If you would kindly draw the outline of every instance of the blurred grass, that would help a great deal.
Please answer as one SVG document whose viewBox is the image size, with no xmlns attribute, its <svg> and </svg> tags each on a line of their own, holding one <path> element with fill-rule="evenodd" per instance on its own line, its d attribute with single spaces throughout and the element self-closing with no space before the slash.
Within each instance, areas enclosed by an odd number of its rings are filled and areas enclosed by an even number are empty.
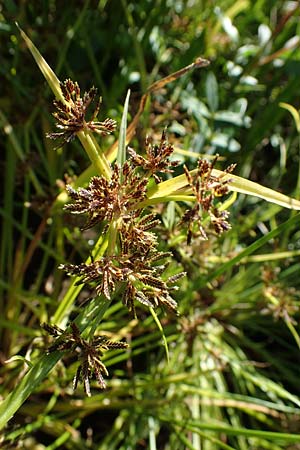
<svg viewBox="0 0 300 450">
<path fill-rule="evenodd" d="M 298 132 L 289 112 L 278 106 L 281 101 L 299 110 L 299 2 L 226 0 L 193 2 L 187 7 L 184 1 L 70 1 L 62 7 L 56 0 L 17 3 L 11 0 L 3 0 L 0 12 L 1 73 L 3 81 L 0 87 L 0 119 L 3 149 L 1 153 L 2 186 L 0 212 L 2 221 L 0 255 L 1 361 L 0 382 L 3 399 L 22 379 L 27 369 L 26 361 L 11 358 L 18 355 L 26 360 L 35 361 L 43 348 L 39 324 L 58 314 L 58 304 L 67 288 L 63 274 L 56 269 L 59 262 L 81 260 L 89 256 L 96 233 L 82 235 L 69 217 L 59 207 L 50 215 L 51 206 L 63 188 L 65 172 L 72 177 L 82 173 L 89 164 L 76 141 L 57 152 L 43 135 L 53 128 L 51 94 L 14 25 L 16 20 L 32 40 L 62 81 L 69 76 L 78 81 L 83 90 L 95 84 L 103 98 L 100 120 L 107 115 L 120 122 L 127 90 L 131 89 L 130 116 L 134 116 L 141 96 L 152 82 L 190 63 L 200 55 L 211 60 L 210 71 L 190 74 L 168 86 L 152 97 L 132 145 L 138 150 L 147 133 L 157 137 L 167 125 L 170 139 L 177 147 L 211 156 L 217 152 L 226 159 L 221 168 L 232 162 L 238 163 L 235 173 L 291 196 L 298 191 L 299 145 Z M 81 389 L 73 393 L 71 387 L 75 363 L 57 365 L 37 387 L 8 425 L 4 435 L 3 448 L 121 449 L 136 448 L 216 450 L 220 448 L 251 449 L 299 449 L 299 349 L 296 341 L 299 317 L 299 217 L 257 199 L 240 195 L 231 208 L 232 230 L 221 240 L 197 244 L 190 250 L 183 244 L 172 249 L 188 275 L 179 294 L 180 318 L 159 316 L 170 349 L 168 365 L 161 335 L 152 317 L 141 311 L 138 321 L 132 320 L 118 302 L 108 308 L 100 330 L 110 337 L 125 338 L 132 343 L 128 353 L 108 352 L 103 359 L 110 372 L 109 389 L 101 393 L 93 383 L 94 396 L 86 399 Z M 163 215 L 174 243 L 177 238 L 170 209 Z M 278 317 L 268 299 L 271 291 L 284 306 Z M 114 140 L 109 136 L 101 145 L 106 150 Z M 254 248 L 256 253 L 242 262 L 239 256 L 250 254 Z M 286 257 L 274 261 L 274 255 L 289 252 Z M 187 156 L 186 165 L 193 166 L 195 158 Z M 270 282 L 263 278 L 263 271 L 270 271 Z M 288 323 L 292 323 L 296 335 L 291 332 Z M 258 258 L 264 255 L 264 267 Z"/>
</svg>

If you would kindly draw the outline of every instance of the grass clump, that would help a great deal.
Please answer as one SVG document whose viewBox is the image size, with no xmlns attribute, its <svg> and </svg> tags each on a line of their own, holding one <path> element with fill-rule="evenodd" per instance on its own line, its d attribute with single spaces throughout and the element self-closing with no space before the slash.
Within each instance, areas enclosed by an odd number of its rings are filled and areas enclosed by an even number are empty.
<svg viewBox="0 0 300 450">
<path fill-rule="evenodd" d="M 297 50 L 287 44 L 295 31 L 296 7 L 259 4 L 248 14 L 248 2 L 225 3 L 214 9 L 208 2 L 200 12 L 207 25 L 199 28 L 197 4 L 188 9 L 180 1 L 174 10 L 165 4 L 148 10 L 132 3 L 121 2 L 128 29 L 125 39 L 116 38 L 120 54 L 126 49 L 126 58 L 119 57 L 121 74 L 115 74 L 111 40 L 103 50 L 91 24 L 100 23 L 125 31 L 119 10 L 110 15 L 111 2 L 100 2 L 96 8 L 86 1 L 75 23 L 66 30 L 58 20 L 57 33 L 66 33 L 54 73 L 26 34 L 20 32 L 54 94 L 56 132 L 50 118 L 50 101 L 45 94 L 21 128 L 2 101 L 1 121 L 7 144 L 1 254 L 2 321 L 1 332 L 2 351 L 0 420 L 3 448 L 150 448 L 179 449 L 183 448 L 296 449 L 300 439 L 297 429 L 300 407 L 297 366 L 299 352 L 298 317 L 299 296 L 298 233 L 298 111 L 290 104 L 298 87 L 289 63 L 297 67 Z M 79 71 L 80 44 L 84 47 L 93 75 L 84 67 Z M 18 97 L 22 91 L 18 76 L 6 75 Z M 282 63 L 271 80 L 267 70 L 279 56 Z M 25 8 L 21 16 L 14 16 L 22 25 L 34 10 Z M 58 44 L 53 34 L 52 48 L 38 48 L 50 57 Z M 56 1 L 47 12 L 50 25 L 56 16 Z M 97 104 L 94 83 L 99 86 L 104 99 Z M 66 71 L 67 81 L 60 82 L 57 75 Z M 11 40 L 16 55 L 26 56 Z M 191 47 L 183 46 L 182 30 Z M 137 94 L 135 82 L 139 81 L 143 91 Z M 36 11 L 40 21 L 44 21 L 43 11 Z M 30 148 L 40 158 L 35 164 Z M 34 91 L 43 93 L 38 80 Z M 44 31 L 40 34 L 32 37 L 39 43 Z M 96 64 L 98 51 L 102 56 L 100 65 Z M 130 85 L 126 100 L 120 98 Z M 197 34 L 199 46 L 192 46 Z M 73 57 L 65 61 L 70 48 Z M 198 56 L 199 51 L 213 64 Z"/>
</svg>

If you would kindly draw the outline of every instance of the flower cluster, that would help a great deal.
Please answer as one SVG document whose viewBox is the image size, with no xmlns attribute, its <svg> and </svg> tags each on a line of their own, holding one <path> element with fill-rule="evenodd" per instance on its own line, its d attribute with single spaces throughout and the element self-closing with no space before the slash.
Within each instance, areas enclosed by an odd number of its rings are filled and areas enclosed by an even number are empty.
<svg viewBox="0 0 300 450">
<path fill-rule="evenodd" d="M 73 139 L 77 133 L 85 128 L 102 135 L 108 134 L 115 130 L 116 126 L 116 122 L 111 119 L 106 119 L 102 122 L 95 121 L 100 108 L 100 97 L 90 120 L 86 120 L 86 114 L 89 107 L 96 97 L 97 90 L 93 87 L 81 97 L 81 92 L 78 83 L 68 79 L 60 84 L 62 94 L 65 101 L 55 100 L 53 103 L 57 110 L 53 115 L 57 121 L 56 127 L 62 131 L 55 133 L 48 133 L 47 137 L 51 139 L 60 139 L 60 143 L 59 147 Z"/>
<path fill-rule="evenodd" d="M 136 302 L 149 308 L 163 307 L 177 314 L 177 304 L 171 294 L 177 289 L 176 282 L 186 274 L 182 272 L 175 275 L 166 275 L 170 253 L 162 250 L 154 229 L 162 225 L 154 212 L 146 213 L 142 209 L 147 202 L 147 191 L 149 180 L 154 180 L 157 184 L 162 182 L 162 174 L 170 174 L 179 162 L 171 159 L 174 149 L 168 141 L 164 130 L 158 145 L 152 143 L 150 138 L 146 138 L 144 155 L 140 155 L 132 149 L 128 149 L 129 158 L 121 167 L 117 162 L 112 166 L 110 179 L 102 175 L 92 177 L 87 187 L 80 187 L 76 190 L 68 184 L 67 189 L 71 201 L 64 208 L 72 214 L 84 214 L 88 217 L 82 229 L 88 229 L 98 224 L 102 224 L 102 233 L 106 234 L 107 251 L 91 263 L 71 264 L 62 264 L 58 267 L 69 275 L 78 277 L 77 284 L 89 284 L 95 289 L 95 295 L 103 296 L 108 301 L 120 294 L 123 303 L 136 318 Z M 219 234 L 231 227 L 227 221 L 228 213 L 219 209 L 215 203 L 215 198 L 226 194 L 228 190 L 228 177 L 216 176 L 213 170 L 216 159 L 211 163 L 200 159 L 195 175 L 184 168 L 189 188 L 195 196 L 195 205 L 184 214 L 180 223 L 188 226 L 188 243 L 194 235 L 207 239 L 204 226 L 208 221 L 215 233 Z M 81 97 L 79 85 L 67 79 L 61 86 L 64 102 L 55 101 L 57 126 L 62 132 L 49 134 L 49 138 L 59 138 L 64 142 L 69 142 L 79 132 L 85 129 L 104 135 L 114 130 L 115 122 L 109 119 L 99 123 L 95 120 L 99 110 L 99 101 L 90 121 L 85 116 L 91 103 L 95 100 L 96 90 L 93 88 Z M 96 337 L 89 342 L 83 339 L 77 326 L 72 322 L 70 332 L 48 325 L 44 325 L 45 330 L 57 339 L 48 351 L 60 350 L 75 353 L 81 361 L 74 379 L 74 388 L 78 385 L 79 378 L 83 380 L 86 393 L 90 395 L 89 377 L 93 371 L 101 387 L 105 387 L 103 375 L 107 375 L 107 371 L 100 359 L 101 353 L 100 349 L 126 347 L 125 343 L 114 343 L 104 338 Z M 224 173 L 230 173 L 234 166 L 230 166 Z"/>
<path fill-rule="evenodd" d="M 66 205 L 65 209 L 74 214 L 88 213 L 88 217 L 84 230 L 90 228 L 96 224 L 105 221 L 110 221 L 121 216 L 125 216 L 140 202 L 146 198 L 146 187 L 149 180 L 139 175 L 126 161 L 121 170 L 117 163 L 114 165 L 111 179 L 107 180 L 104 176 L 96 176 L 92 178 L 87 188 L 79 188 L 77 192 L 70 185 L 66 186 L 70 197 L 74 202 Z"/>
<path fill-rule="evenodd" d="M 67 264 L 60 265 L 60 268 L 64 270 L 70 275 L 75 275 L 82 278 L 77 284 L 86 283 L 96 283 L 95 291 L 98 295 L 103 294 L 109 301 L 117 286 L 123 286 L 123 302 L 134 315 L 136 317 L 134 302 L 136 300 L 149 307 L 165 306 L 170 310 L 177 312 L 177 304 L 171 296 L 169 292 L 178 288 L 172 285 L 185 275 L 183 272 L 163 280 L 161 276 L 167 266 L 166 264 L 154 265 L 155 262 L 169 256 L 171 254 L 154 251 L 150 251 L 143 255 L 137 252 L 115 256 L 106 256 L 90 264 L 81 264 L 77 265 Z"/>
<path fill-rule="evenodd" d="M 221 176 L 214 176 L 212 172 L 218 157 L 218 155 L 211 163 L 203 159 L 199 160 L 196 175 L 193 177 L 186 167 L 184 168 L 188 184 L 195 196 L 196 201 L 194 206 L 186 211 L 181 220 L 181 224 L 187 224 L 188 228 L 187 242 L 190 243 L 193 237 L 199 236 L 203 239 L 207 239 L 207 233 L 203 224 L 209 221 L 207 228 L 211 225 L 215 233 L 220 234 L 230 229 L 230 225 L 227 220 L 229 216 L 228 211 L 222 211 L 216 206 L 214 201 L 216 197 L 222 196 L 228 193 L 228 184 L 230 180 L 224 175 L 231 173 L 234 169 L 235 165 L 231 165 L 225 170 Z"/>
<path fill-rule="evenodd" d="M 132 215 L 128 214 L 120 223 L 119 235 L 120 239 L 119 254 L 105 256 L 89 264 L 63 264 L 58 266 L 69 274 L 81 277 L 77 284 L 86 283 L 91 283 L 95 285 L 97 295 L 103 294 L 109 300 L 117 288 L 123 288 L 123 302 L 136 317 L 134 299 L 149 307 L 165 306 L 172 311 L 177 312 L 177 304 L 169 292 L 177 289 L 174 283 L 186 274 L 182 272 L 165 280 L 161 277 L 167 267 L 168 263 L 156 264 L 170 256 L 170 253 L 157 251 L 157 236 L 150 230 L 160 223 L 153 214 L 137 217 L 133 211 Z"/>
<path fill-rule="evenodd" d="M 103 375 L 108 376 L 108 372 L 105 366 L 100 359 L 103 355 L 102 348 L 103 350 L 112 349 L 123 349 L 128 347 L 127 342 L 113 342 L 109 340 L 104 336 L 98 336 L 93 338 L 91 342 L 89 342 L 81 337 L 80 331 L 76 324 L 73 321 L 70 325 L 71 331 L 67 332 L 54 325 L 42 324 L 42 327 L 52 336 L 56 338 L 53 344 L 47 349 L 48 353 L 59 351 L 63 352 L 66 351 L 77 356 L 77 358 L 80 362 L 73 381 L 73 389 L 75 390 L 81 378 L 83 382 L 85 391 L 88 396 L 91 396 L 90 384 L 89 380 L 92 374 L 94 373 L 99 384 L 102 389 L 106 389 L 106 384 Z"/>
<path fill-rule="evenodd" d="M 151 139 L 147 137 L 146 142 L 146 158 L 138 154 L 131 148 L 128 149 L 128 152 L 131 157 L 131 162 L 133 166 L 140 167 L 146 172 L 153 176 L 157 184 L 162 181 L 162 180 L 158 173 L 171 173 L 174 171 L 169 167 L 176 167 L 179 163 L 179 161 L 170 161 L 169 157 L 171 156 L 174 150 L 173 146 L 167 141 L 165 131 L 164 131 L 159 145 L 153 145 Z"/>
<path fill-rule="evenodd" d="M 89 264 L 63 264 L 58 266 L 70 275 L 81 277 L 77 284 L 86 283 L 94 285 L 96 294 L 103 295 L 110 301 L 117 288 L 121 290 L 123 302 L 136 317 L 134 300 L 149 307 L 164 306 L 177 313 L 177 304 L 169 293 L 178 288 L 174 285 L 185 273 L 169 277 L 163 276 L 168 264 L 160 262 L 169 256 L 169 253 L 159 251 L 157 237 L 153 229 L 160 225 L 160 220 L 156 218 L 155 214 L 145 214 L 139 205 L 146 199 L 149 176 L 157 176 L 156 172 L 170 172 L 169 167 L 175 166 L 178 162 L 171 162 L 169 158 L 173 151 L 173 147 L 167 143 L 165 132 L 163 133 L 160 144 L 153 147 L 148 139 L 146 143 L 146 158 L 141 157 L 131 150 L 129 159 L 121 168 L 116 162 L 113 167 L 111 179 L 107 180 L 104 176 L 96 176 L 92 178 L 87 188 L 80 188 L 76 191 L 71 186 L 67 186 L 67 190 L 72 201 L 64 208 L 74 214 L 87 214 L 87 220 L 83 229 L 89 228 L 99 223 L 108 224 L 115 222 L 117 230 L 117 239 L 113 254 L 106 255 Z M 104 227 L 105 233 L 108 227 Z"/>
</svg>

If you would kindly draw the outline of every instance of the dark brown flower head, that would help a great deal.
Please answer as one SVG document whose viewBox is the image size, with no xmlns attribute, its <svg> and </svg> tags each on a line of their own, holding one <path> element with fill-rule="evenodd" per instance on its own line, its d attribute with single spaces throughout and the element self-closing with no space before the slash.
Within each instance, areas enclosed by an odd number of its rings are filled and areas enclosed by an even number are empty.
<svg viewBox="0 0 300 450">
<path fill-rule="evenodd" d="M 170 277 L 164 282 L 161 278 L 154 281 L 153 277 L 149 279 L 148 277 L 142 275 L 143 283 L 142 285 L 138 282 L 141 281 L 141 276 L 133 277 L 127 285 L 123 295 L 123 302 L 133 314 L 135 318 L 136 316 L 134 301 L 135 299 L 141 303 L 149 307 L 155 308 L 159 306 L 165 307 L 171 311 L 178 314 L 176 301 L 171 297 L 170 292 L 178 289 L 178 286 L 173 286 L 178 280 L 186 275 L 185 271 L 174 276 Z M 158 274 L 161 270 L 157 270 Z M 163 271 L 165 267 L 163 266 Z"/>
<path fill-rule="evenodd" d="M 86 128 L 101 135 L 105 135 L 110 133 L 116 129 L 116 122 L 111 119 L 107 119 L 103 122 L 99 122 L 95 120 L 99 111 L 101 98 L 98 102 L 90 120 L 87 120 L 86 115 L 88 109 L 90 105 L 96 98 L 97 89 L 93 87 L 87 92 L 85 92 L 82 99 L 79 84 L 68 79 L 60 84 L 62 93 L 65 100 L 65 102 L 56 99 L 53 103 L 57 110 L 53 115 L 57 121 L 56 127 L 63 131 L 55 133 L 50 133 L 46 136 L 52 139 L 59 138 L 61 141 L 59 147 L 61 147 L 64 143 L 69 142 L 73 139 L 78 132 Z"/>
<path fill-rule="evenodd" d="M 123 220 L 120 230 L 121 250 L 122 254 L 128 254 L 138 252 L 142 253 L 146 253 L 150 249 L 155 248 L 157 244 L 157 236 L 153 233 L 148 231 L 160 225 L 160 220 L 156 218 L 155 214 L 150 214 L 140 217 L 136 217 L 137 214 L 132 214 Z"/>
<path fill-rule="evenodd" d="M 206 160 L 199 160 L 196 175 L 194 178 L 185 166 L 184 168 L 188 183 L 194 194 L 196 199 L 195 205 L 190 209 L 185 212 L 181 220 L 181 224 L 188 224 L 188 231 L 187 240 L 190 244 L 192 237 L 200 236 L 203 239 L 207 239 L 207 234 L 206 230 L 211 225 L 215 233 L 220 234 L 230 229 L 230 225 L 227 220 L 230 214 L 226 211 L 220 211 L 214 203 L 216 197 L 222 196 L 228 193 L 228 184 L 230 180 L 228 178 L 224 178 L 225 174 L 231 173 L 236 165 L 229 166 L 220 177 L 213 175 L 213 169 L 218 157 L 218 155 L 211 163 Z M 205 223 L 209 220 L 208 225 Z"/>
<path fill-rule="evenodd" d="M 229 216 L 229 212 L 227 211 L 221 211 L 217 208 L 213 207 L 209 212 L 212 225 L 217 235 L 218 234 L 219 235 L 231 229 L 231 225 L 228 223 L 227 219 Z"/>
<path fill-rule="evenodd" d="M 68 193 L 74 202 L 65 206 L 65 209 L 74 214 L 88 213 L 88 218 L 84 229 L 90 228 L 96 224 L 105 220 L 110 221 L 119 217 L 128 215 L 129 211 L 134 209 L 137 204 L 146 198 L 146 187 L 148 182 L 147 178 L 139 176 L 135 170 L 129 166 L 128 162 L 125 163 L 121 170 L 117 163 L 114 166 L 111 179 L 109 180 L 102 176 L 97 176 L 92 178 L 87 188 L 79 188 L 77 192 L 71 186 L 67 186 Z"/>
<path fill-rule="evenodd" d="M 116 283 L 126 280 L 127 270 L 120 265 L 120 257 L 103 257 L 98 260 L 90 264 L 83 263 L 78 265 L 68 264 L 61 264 L 58 268 L 66 271 L 70 275 L 82 277 L 76 284 L 78 285 L 85 283 L 96 283 L 96 291 L 97 295 L 103 294 L 109 301 L 111 298 L 111 294 L 115 291 Z"/>
<path fill-rule="evenodd" d="M 225 174 L 231 173 L 234 169 L 236 165 L 231 165 L 227 168 L 221 176 L 216 176 L 212 174 L 213 170 L 218 158 L 218 154 L 211 163 L 204 159 L 200 159 L 198 162 L 197 172 L 195 177 L 193 178 L 187 168 L 184 166 L 185 173 L 188 181 L 189 186 L 191 187 L 196 197 L 198 203 L 201 204 L 204 210 L 208 211 L 215 197 L 224 196 L 228 191 L 228 184 L 230 180 L 228 178 L 224 178 Z"/>
<path fill-rule="evenodd" d="M 95 290 L 98 295 L 103 294 L 109 301 L 116 287 L 124 286 L 123 302 L 135 316 L 134 300 L 136 299 L 146 306 L 150 307 L 164 306 L 176 312 L 177 306 L 176 302 L 171 297 L 169 292 L 177 288 L 172 286 L 178 279 L 185 275 L 183 272 L 175 277 L 170 277 L 166 281 L 161 277 L 167 266 L 167 263 L 158 265 L 155 263 L 171 255 L 169 253 L 154 251 L 143 252 L 143 255 L 136 250 L 136 253 L 128 254 L 123 254 L 119 256 L 104 257 L 90 264 L 82 264 L 78 265 L 66 264 L 60 265 L 59 268 L 64 270 L 70 275 L 74 275 L 82 278 L 76 284 L 87 283 L 96 283 Z"/>
<path fill-rule="evenodd" d="M 105 366 L 100 359 L 104 355 L 102 350 L 113 349 L 123 349 L 128 347 L 127 343 L 123 342 L 113 342 L 109 340 L 104 336 L 97 336 L 90 342 L 89 342 L 81 337 L 80 331 L 75 323 L 71 323 L 71 332 L 66 332 L 58 327 L 53 325 L 46 324 L 42 324 L 42 327 L 51 335 L 57 339 L 48 349 L 48 353 L 55 351 L 66 351 L 76 355 L 80 362 L 80 364 L 75 375 L 73 382 L 73 389 L 75 390 L 81 378 L 83 382 L 85 391 L 88 396 L 91 396 L 90 384 L 89 380 L 93 372 L 102 390 L 106 388 L 106 384 L 103 375 L 108 376 L 108 372 Z"/>
<path fill-rule="evenodd" d="M 170 161 L 169 157 L 170 157 L 174 150 L 173 146 L 169 144 L 166 138 L 165 130 L 162 134 L 161 140 L 159 145 L 153 145 L 149 137 L 146 140 L 146 156 L 145 158 L 135 152 L 133 149 L 129 148 L 128 151 L 131 158 L 131 162 L 133 165 L 141 168 L 154 177 L 156 183 L 160 183 L 161 179 L 158 175 L 158 173 L 170 173 L 174 171 L 169 167 L 176 167 L 179 163 L 179 161 Z"/>
</svg>

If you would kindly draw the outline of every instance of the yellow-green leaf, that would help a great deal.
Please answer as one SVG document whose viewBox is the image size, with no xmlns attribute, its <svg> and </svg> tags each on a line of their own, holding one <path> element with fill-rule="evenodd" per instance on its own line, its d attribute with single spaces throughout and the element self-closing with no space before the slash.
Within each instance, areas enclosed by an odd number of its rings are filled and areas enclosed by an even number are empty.
<svg viewBox="0 0 300 450">
<path fill-rule="evenodd" d="M 280 102 L 279 105 L 281 107 L 284 109 L 285 109 L 290 112 L 293 117 L 296 127 L 298 133 L 300 133 L 300 118 L 299 111 L 293 106 L 289 104 L 284 102 Z"/>
<path fill-rule="evenodd" d="M 65 100 L 62 94 L 60 86 L 60 82 L 53 70 L 51 68 L 42 56 L 38 50 L 29 38 L 25 33 L 19 26 L 16 22 L 16 24 L 20 32 L 22 37 L 26 43 L 28 48 L 32 54 L 37 64 L 54 94 L 57 99 L 65 103 Z"/>
<path fill-rule="evenodd" d="M 232 191 L 261 198 L 267 201 L 289 209 L 300 210 L 300 201 L 290 197 L 271 189 L 241 177 L 226 173 L 213 168 L 212 175 L 218 177 L 223 176 L 230 180 L 228 184 L 229 189 Z M 174 178 L 158 184 L 149 190 L 147 203 L 156 203 L 159 201 L 165 201 L 170 197 L 181 195 L 183 196 L 191 194 L 191 190 L 187 183 L 186 175 L 180 175 Z M 196 175 L 196 169 L 190 172 L 192 176 Z"/>
</svg>

